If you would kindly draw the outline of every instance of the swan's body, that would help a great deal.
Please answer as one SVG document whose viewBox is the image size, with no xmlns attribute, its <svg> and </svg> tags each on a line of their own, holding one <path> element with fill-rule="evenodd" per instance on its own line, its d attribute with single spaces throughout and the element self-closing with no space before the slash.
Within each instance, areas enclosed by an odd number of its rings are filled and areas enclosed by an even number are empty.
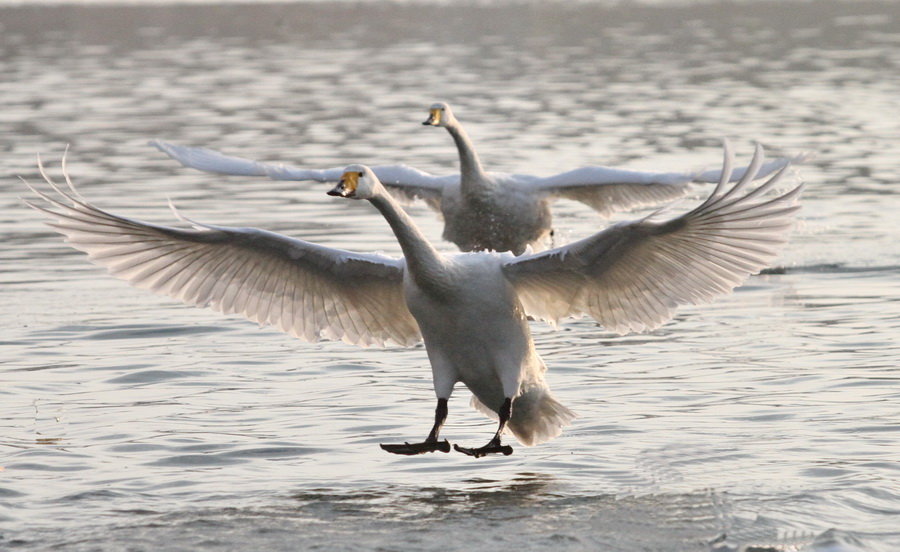
<svg viewBox="0 0 900 552">
<path fill-rule="evenodd" d="M 510 175 L 489 175 L 491 189 L 465 190 L 461 185 L 447 186 L 442 193 L 441 210 L 444 221 L 443 238 L 453 243 L 463 251 L 510 251 L 520 255 L 529 244 L 540 250 L 551 229 L 552 219 L 549 201 L 535 201 L 533 195 L 521 193 L 521 183 Z"/>
<path fill-rule="evenodd" d="M 683 196 L 691 182 L 718 182 L 721 171 L 660 173 L 622 170 L 598 166 L 585 167 L 548 177 L 490 172 L 484 169 L 469 137 L 446 103 L 432 105 L 426 125 L 445 127 L 456 143 L 460 162 L 460 174 L 437 176 L 403 165 L 376 166 L 371 169 L 390 192 L 404 199 L 422 199 L 441 214 L 445 223 L 443 237 L 465 251 L 511 251 L 519 255 L 530 245 L 534 250 L 542 249 L 552 228 L 551 203 L 560 197 L 583 202 L 605 216 L 621 210 L 656 204 Z M 150 143 L 183 165 L 214 173 L 250 176 L 264 176 L 278 180 L 307 180 L 336 183 L 343 169 L 312 170 L 277 164 L 268 164 L 224 155 L 212 150 L 179 146 L 155 140 Z M 760 167 L 756 177 L 763 177 L 786 166 L 792 159 L 777 159 Z M 746 168 L 733 171 L 732 179 L 741 179 Z"/>
<path fill-rule="evenodd" d="M 473 394 L 480 411 L 497 413 L 507 397 L 516 397 L 508 427 L 523 444 L 530 445 L 555 437 L 574 416 L 570 411 L 552 399 L 544 378 L 545 366 L 535 350 L 524 311 L 513 287 L 503 274 L 502 265 L 507 257 L 484 253 L 479 255 L 462 255 L 443 259 L 442 270 L 444 276 L 440 290 L 422 289 L 410 275 L 405 285 L 405 296 L 410 311 L 419 324 L 431 365 L 436 395 L 440 398 L 449 397 L 455 384 L 461 381 Z M 557 410 L 559 415 L 545 422 L 550 427 L 539 427 L 541 420 L 533 419 L 534 410 L 521 407 L 520 399 L 523 395 L 530 399 L 545 397 L 544 409 Z"/>
<path fill-rule="evenodd" d="M 752 191 L 745 190 L 763 160 L 759 149 L 744 178 L 730 190 L 723 189 L 732 165 L 727 154 L 723 178 L 707 201 L 688 213 L 662 223 L 644 219 L 618 224 L 571 245 L 524 257 L 485 252 L 442 256 L 432 247 L 368 167 L 349 166 L 331 194 L 368 200 L 384 215 L 405 254 L 402 260 L 338 250 L 260 230 L 214 226 L 190 221 L 195 230 L 164 227 L 113 215 L 88 204 L 70 184 L 67 192 L 52 184 L 57 196 L 36 191 L 47 204 L 28 203 L 55 219 L 50 224 L 67 237 L 70 244 L 133 285 L 227 313 L 237 313 L 310 341 L 324 337 L 365 345 L 393 342 L 409 345 L 423 337 L 431 365 L 438 404 L 434 426 L 424 444 L 382 445 L 391 452 L 410 454 L 449 449 L 449 443 L 437 441 L 454 385 L 461 381 L 473 392 L 477 409 L 500 416 L 500 426 L 486 447 L 458 450 L 476 456 L 494 452 L 511 453 L 511 448 L 500 445 L 500 434 L 507 425 L 520 442 L 529 446 L 556 437 L 575 415 L 553 398 L 544 378 L 545 366 L 534 348 L 526 316 L 554 321 L 567 315 L 589 314 L 610 330 L 620 333 L 655 328 L 671 318 L 677 304 L 701 303 L 730 290 L 774 258 L 791 225 L 801 187 L 774 198 L 763 197 L 784 171 Z"/>
</svg>

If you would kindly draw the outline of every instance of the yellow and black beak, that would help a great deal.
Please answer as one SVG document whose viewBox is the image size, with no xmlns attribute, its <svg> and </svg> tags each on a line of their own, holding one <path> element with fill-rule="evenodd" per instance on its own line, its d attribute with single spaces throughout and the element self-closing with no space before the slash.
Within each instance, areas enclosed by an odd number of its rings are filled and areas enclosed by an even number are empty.
<svg viewBox="0 0 900 552">
<path fill-rule="evenodd" d="M 361 173 L 354 171 L 349 171 L 344 173 L 335 187 L 326 194 L 345 198 L 353 198 L 355 195 Z"/>
<path fill-rule="evenodd" d="M 438 126 L 440 123 L 442 114 L 441 109 L 437 108 L 433 108 L 429 110 L 429 118 L 421 124 L 429 126 Z"/>
</svg>

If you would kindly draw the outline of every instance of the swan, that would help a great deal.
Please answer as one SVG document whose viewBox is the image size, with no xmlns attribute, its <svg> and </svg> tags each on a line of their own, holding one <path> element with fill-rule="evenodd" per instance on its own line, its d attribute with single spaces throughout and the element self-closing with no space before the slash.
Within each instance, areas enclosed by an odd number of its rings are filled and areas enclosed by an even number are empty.
<svg viewBox="0 0 900 552">
<path fill-rule="evenodd" d="M 530 246 L 534 250 L 542 249 L 552 228 L 551 203 L 560 197 L 583 202 L 605 216 L 624 209 L 649 205 L 675 199 L 686 193 L 691 182 L 717 182 L 720 171 L 685 173 L 661 173 L 632 171 L 596 166 L 585 167 L 548 177 L 490 172 L 485 171 L 468 135 L 446 102 L 432 104 L 425 125 L 445 128 L 452 136 L 459 152 L 460 174 L 437 176 L 403 165 L 392 165 L 371 167 L 379 180 L 395 195 L 406 200 L 421 199 L 441 214 L 444 221 L 443 238 L 455 244 L 463 251 L 510 251 L 519 256 Z M 316 170 L 263 163 L 225 155 L 209 149 L 185 147 L 153 139 L 150 144 L 185 166 L 220 174 L 269 177 L 278 180 L 336 181 L 344 172 L 339 168 Z M 764 177 L 792 162 L 804 159 L 804 154 L 791 159 L 777 159 L 760 167 L 757 177 Z M 733 172 L 734 179 L 742 178 L 745 168 Z"/>
<path fill-rule="evenodd" d="M 803 184 L 774 197 L 766 196 L 786 171 L 786 166 L 762 185 L 748 189 L 764 158 L 760 146 L 742 178 L 729 188 L 733 154 L 726 143 L 722 177 L 707 200 L 683 215 L 660 221 L 658 214 L 618 224 L 565 246 L 524 256 L 491 252 L 439 254 L 370 169 L 362 165 L 347 166 L 329 195 L 368 201 L 384 216 L 404 252 L 401 259 L 330 248 L 263 230 L 203 224 L 184 217 L 172 206 L 173 212 L 193 229 L 163 226 L 114 215 L 91 204 L 77 192 L 62 164 L 68 189 L 53 182 L 39 162 L 39 171 L 53 190 L 30 187 L 35 195 L 26 203 L 50 217 L 49 225 L 66 237 L 69 244 L 132 285 L 225 313 L 237 313 L 305 340 L 336 339 L 363 346 L 391 343 L 408 346 L 423 339 L 431 367 L 437 404 L 433 426 L 424 442 L 380 445 L 388 452 L 407 455 L 450 450 L 450 443 L 439 435 L 448 414 L 448 401 L 456 383 L 461 382 L 473 393 L 472 406 L 498 420 L 497 430 L 487 444 L 473 449 L 454 445 L 455 450 L 474 457 L 513 452 L 500 438 L 507 428 L 521 444 L 531 446 L 557 437 L 576 415 L 553 397 L 544 376 L 546 366 L 536 351 L 529 329 L 528 316 L 554 322 L 565 316 L 588 314 L 609 330 L 619 333 L 654 329 L 671 318 L 677 305 L 701 303 L 728 292 L 773 259 L 787 239 Z"/>
</svg>

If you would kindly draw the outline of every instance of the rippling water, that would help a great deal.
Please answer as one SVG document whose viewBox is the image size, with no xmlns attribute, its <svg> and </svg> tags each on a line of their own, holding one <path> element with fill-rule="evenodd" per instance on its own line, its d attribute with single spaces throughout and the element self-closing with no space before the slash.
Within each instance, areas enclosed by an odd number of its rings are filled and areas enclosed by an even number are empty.
<svg viewBox="0 0 900 552">
<path fill-rule="evenodd" d="M 136 550 L 467 550 L 500 549 L 782 551 L 897 550 L 900 546 L 900 320 L 898 154 L 900 125 L 900 3 L 823 1 L 706 3 L 450 6 L 420 4 L 102 7 L 6 7 L 0 15 L 0 207 L 0 550 Z M 447 133 L 419 126 L 429 103 L 449 100 L 493 170 L 548 174 L 591 163 L 645 169 L 684 170 L 717 165 L 720 136 L 730 136 L 745 155 L 758 139 L 774 153 L 817 152 L 797 173 L 807 182 L 802 223 L 777 266 L 713 305 L 681 309 L 675 321 L 650 334 L 616 337 L 581 319 L 556 330 L 532 327 L 557 397 L 581 417 L 557 440 L 507 457 L 475 460 L 457 454 L 407 458 L 384 454 L 376 444 L 421 437 L 430 425 L 434 401 L 424 348 L 364 350 L 337 343 L 307 344 L 245 322 L 146 294 L 112 279 L 65 245 L 21 201 L 20 175 L 34 179 L 37 151 L 54 166 L 69 143 L 71 172 L 85 195 L 115 212 L 167 224 L 173 220 L 164 203 L 169 196 L 190 216 L 208 222 L 263 227 L 332 246 L 400 254 L 387 226 L 371 207 L 328 199 L 325 186 L 210 176 L 180 168 L 145 145 L 153 137 L 244 155 L 317 167 L 402 162 L 436 173 L 456 171 L 455 153 Z M 452 399 L 446 435 L 456 442 L 480 443 L 494 426 L 469 408 L 465 389 Z M 580 238 L 606 223 L 574 202 L 555 208 L 562 239 Z M 411 211 L 430 237 L 438 241 L 441 225 L 421 205 Z"/>
</svg>

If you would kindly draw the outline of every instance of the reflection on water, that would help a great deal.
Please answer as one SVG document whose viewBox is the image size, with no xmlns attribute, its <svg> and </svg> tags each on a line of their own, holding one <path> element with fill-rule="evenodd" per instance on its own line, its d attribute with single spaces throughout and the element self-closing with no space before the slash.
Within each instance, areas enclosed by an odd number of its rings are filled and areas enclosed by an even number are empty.
<svg viewBox="0 0 900 552">
<path fill-rule="evenodd" d="M 775 154 L 814 150 L 818 157 L 797 170 L 808 182 L 801 226 L 778 265 L 714 305 L 682 309 L 674 322 L 646 335 L 614 337 L 586 320 L 533 330 L 555 394 L 581 416 L 558 440 L 502 458 L 473 460 L 453 453 L 402 459 L 381 453 L 376 444 L 421 437 L 431 424 L 433 399 L 424 348 L 363 350 L 336 343 L 305 344 L 244 322 L 148 296 L 104 275 L 64 244 L 21 204 L 22 186 L 15 178 L 0 179 L 0 467 L 0 549 L 149 549 L 176 542 L 184 549 L 481 549 L 493 547 L 587 550 L 894 550 L 899 546 L 900 465 L 897 461 L 900 272 L 896 144 L 900 98 L 900 3 L 820 1 L 784 2 L 452 6 L 424 4 L 0 8 L 0 148 L 3 174 L 34 178 L 37 151 L 53 166 L 69 143 L 71 174 L 87 197 L 116 212 L 168 225 L 167 197 L 199 221 L 266 228 L 336 247 L 400 254 L 384 221 L 369 206 L 331 200 L 320 185 L 210 176 L 182 169 L 145 144 L 150 137 L 209 147 L 248 157 L 328 168 L 352 162 L 405 163 L 439 174 L 457 170 L 447 133 L 419 125 L 432 101 L 448 100 L 470 132 L 488 168 L 547 175 L 592 162 L 639 169 L 688 170 L 717 164 L 720 136 L 730 136 L 745 155 L 756 138 Z M 447 437 L 463 444 L 480 443 L 492 432 L 492 423 L 470 409 L 462 389 L 451 401 Z M 581 205 L 560 202 L 554 212 L 561 240 L 580 238 L 606 223 Z M 442 225 L 418 205 L 410 212 L 437 243 Z"/>
</svg>

